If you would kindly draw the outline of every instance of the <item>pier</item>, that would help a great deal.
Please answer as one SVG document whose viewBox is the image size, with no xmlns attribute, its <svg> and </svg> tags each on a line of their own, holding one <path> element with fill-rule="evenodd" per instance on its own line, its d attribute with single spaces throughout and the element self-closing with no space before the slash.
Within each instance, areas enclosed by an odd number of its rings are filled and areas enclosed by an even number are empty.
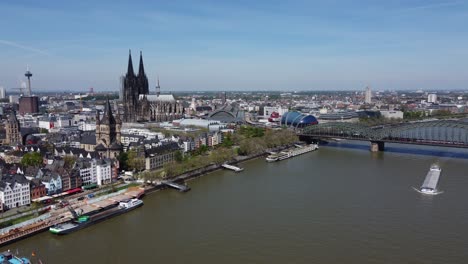
<svg viewBox="0 0 468 264">
<path fill-rule="evenodd" d="M 190 190 L 190 187 L 176 183 L 172 181 L 162 181 L 161 184 L 162 184 L 169 187 L 179 190 L 181 192 L 186 192 Z"/>
<path fill-rule="evenodd" d="M 240 172 L 244 170 L 243 168 L 238 167 L 231 165 L 227 164 L 223 164 L 222 166 L 223 168 L 231 170 L 236 172 Z"/>
</svg>

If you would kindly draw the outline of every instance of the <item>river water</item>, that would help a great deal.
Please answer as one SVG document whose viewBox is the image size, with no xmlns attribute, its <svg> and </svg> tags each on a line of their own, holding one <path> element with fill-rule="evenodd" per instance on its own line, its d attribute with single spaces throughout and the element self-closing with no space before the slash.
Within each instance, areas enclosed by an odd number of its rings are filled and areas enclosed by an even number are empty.
<svg viewBox="0 0 468 264">
<path fill-rule="evenodd" d="M 242 164 L 243 172 L 218 171 L 189 182 L 192 189 L 188 194 L 167 190 L 147 195 L 144 199 L 144 206 L 131 212 L 60 238 L 46 232 L 2 248 L 17 251 L 28 256 L 35 252 L 34 262 L 41 258 L 42 263 L 272 263 L 468 263 L 468 150 L 418 148 L 388 145 L 388 152 L 370 153 L 367 145 L 349 145 L 341 143 L 326 146 L 317 151 L 276 163 L 266 163 L 262 158 Z M 412 190 L 412 186 L 420 186 L 432 162 L 439 162 L 442 172 L 439 188 L 445 193 L 435 196 L 425 196 Z"/>
</svg>

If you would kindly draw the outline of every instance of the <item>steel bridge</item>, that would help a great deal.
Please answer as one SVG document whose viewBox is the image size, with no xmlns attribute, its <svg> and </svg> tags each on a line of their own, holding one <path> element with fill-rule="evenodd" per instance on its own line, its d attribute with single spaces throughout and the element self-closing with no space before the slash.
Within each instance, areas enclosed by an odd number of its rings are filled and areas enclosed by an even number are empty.
<svg viewBox="0 0 468 264">
<path fill-rule="evenodd" d="M 459 120 L 438 120 L 436 121 L 425 121 L 406 123 L 402 123 L 390 125 L 370 126 L 355 123 L 337 122 L 322 123 L 297 130 L 297 134 L 304 140 L 315 140 L 336 138 L 341 139 L 371 141 L 371 151 L 383 150 L 385 141 L 394 143 L 423 145 L 468 148 L 468 122 Z"/>
</svg>

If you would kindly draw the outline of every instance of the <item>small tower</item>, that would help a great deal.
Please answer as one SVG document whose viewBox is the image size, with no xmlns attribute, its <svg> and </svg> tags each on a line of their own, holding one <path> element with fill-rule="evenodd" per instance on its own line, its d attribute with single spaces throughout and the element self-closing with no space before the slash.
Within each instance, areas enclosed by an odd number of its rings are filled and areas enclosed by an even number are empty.
<svg viewBox="0 0 468 264">
<path fill-rule="evenodd" d="M 97 139 L 100 138 L 100 117 L 99 110 L 96 109 L 96 118 L 95 116 L 96 120 L 96 137 Z"/>
<path fill-rule="evenodd" d="M 14 110 L 9 116 L 7 121 L 6 122 L 5 126 L 6 134 L 6 142 L 4 143 L 11 145 L 17 144 L 21 144 L 20 124 L 17 118 L 16 117 L 16 113 Z"/>
<path fill-rule="evenodd" d="M 121 134 L 122 122 L 120 116 L 120 112 L 118 106 L 117 107 L 116 124 L 116 137 L 115 139 L 117 143 L 121 144 Z"/>
<path fill-rule="evenodd" d="M 31 80 L 30 80 L 33 75 L 29 70 L 29 66 L 27 66 L 27 70 L 25 74 L 25 78 L 26 76 L 28 80 L 28 96 L 32 96 L 31 87 Z"/>
<path fill-rule="evenodd" d="M 160 95 L 160 85 L 159 80 L 159 76 L 158 74 L 157 80 L 156 93 L 157 97 L 161 96 Z"/>
</svg>

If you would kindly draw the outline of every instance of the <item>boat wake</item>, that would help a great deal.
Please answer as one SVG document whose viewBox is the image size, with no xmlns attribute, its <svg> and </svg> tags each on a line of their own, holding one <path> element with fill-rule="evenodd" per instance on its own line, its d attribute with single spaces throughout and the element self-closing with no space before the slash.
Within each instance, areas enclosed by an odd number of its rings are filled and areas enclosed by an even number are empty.
<svg viewBox="0 0 468 264">
<path fill-rule="evenodd" d="M 419 188 L 412 187 L 414 190 L 422 194 L 431 195 L 436 195 L 444 193 L 444 191 L 428 192 L 424 192 L 418 189 Z"/>
</svg>

